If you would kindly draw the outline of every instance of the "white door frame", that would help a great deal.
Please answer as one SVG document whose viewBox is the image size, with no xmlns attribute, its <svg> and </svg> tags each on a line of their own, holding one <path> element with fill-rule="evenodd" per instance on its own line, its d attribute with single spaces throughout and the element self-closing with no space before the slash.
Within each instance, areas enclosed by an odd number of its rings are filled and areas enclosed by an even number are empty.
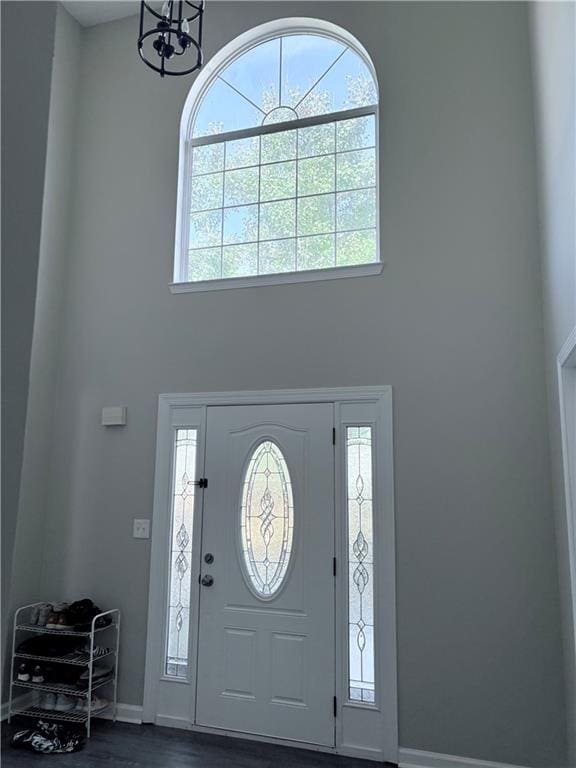
<svg viewBox="0 0 576 768">
<path fill-rule="evenodd" d="M 570 572 L 572 599 L 572 614 L 574 635 L 576 639 L 576 326 L 560 350 L 557 359 L 557 364 L 563 469 Z"/>
<path fill-rule="evenodd" d="M 189 678 L 184 681 L 166 677 L 163 673 L 168 582 L 167 558 L 170 524 L 171 474 L 174 430 L 179 427 L 195 427 L 198 431 L 198 446 L 204 445 L 207 408 L 211 406 L 307 403 L 333 403 L 336 434 L 335 454 L 336 550 L 339 565 L 336 584 L 336 686 L 338 702 L 336 721 L 336 747 L 318 750 L 365 757 L 380 761 L 398 762 L 396 623 L 395 548 L 392 391 L 390 386 L 367 387 L 225 392 L 178 394 L 160 394 L 159 399 L 149 598 L 148 628 L 143 721 L 195 730 L 222 732 L 194 725 L 198 623 L 198 604 L 195 573 L 199 572 L 202 518 L 202 498 L 195 504 L 192 552 L 192 595 L 189 655 L 191 661 Z M 346 424 L 372 425 L 374 432 L 374 531 L 377 544 L 375 551 L 375 628 L 380 650 L 376 655 L 377 703 L 373 705 L 348 700 L 348 661 L 346 652 L 348 640 L 345 517 L 345 474 L 344 429 Z M 198 471 L 202 477 L 204 451 L 199 448 Z M 309 745 L 290 742 L 292 746 L 315 748 Z M 251 737 L 266 741 L 283 742 L 263 737 Z M 182 711 L 189 711 L 190 717 L 182 717 Z M 170 703 L 162 692 L 168 690 Z M 245 734 L 230 734 L 246 738 Z"/>
</svg>

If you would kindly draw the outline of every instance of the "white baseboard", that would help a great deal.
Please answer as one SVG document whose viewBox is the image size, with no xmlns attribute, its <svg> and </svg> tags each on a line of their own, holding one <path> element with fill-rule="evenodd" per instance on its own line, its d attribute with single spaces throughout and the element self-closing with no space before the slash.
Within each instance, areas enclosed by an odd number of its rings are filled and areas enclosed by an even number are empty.
<svg viewBox="0 0 576 768">
<path fill-rule="evenodd" d="M 518 766 L 490 761 L 486 761 L 468 757 L 460 757 L 451 755 L 403 748 L 399 748 L 399 768 L 525 768 L 522 766 Z"/>
</svg>

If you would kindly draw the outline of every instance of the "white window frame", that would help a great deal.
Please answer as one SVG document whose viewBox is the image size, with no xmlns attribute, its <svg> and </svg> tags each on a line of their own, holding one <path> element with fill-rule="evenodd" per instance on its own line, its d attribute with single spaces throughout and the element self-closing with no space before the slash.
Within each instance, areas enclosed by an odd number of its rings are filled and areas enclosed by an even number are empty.
<svg viewBox="0 0 576 768">
<path fill-rule="evenodd" d="M 258 26 L 239 36 L 223 47 L 203 68 L 194 83 L 185 102 L 180 125 L 179 162 L 173 281 L 169 286 L 173 294 L 205 291 L 367 276 L 380 274 L 384 266 L 380 247 L 379 158 L 379 107 L 378 82 L 374 66 L 366 49 L 346 30 L 327 21 L 310 18 L 289 18 L 277 20 Z M 372 263 L 302 271 L 190 282 L 186 280 L 188 263 L 188 238 L 192 147 L 285 131 L 367 115 L 375 115 L 376 206 L 376 251 L 378 260 Z M 235 59 L 254 46 L 275 38 L 294 34 L 310 34 L 321 35 L 337 40 L 350 48 L 361 58 L 371 73 L 377 93 L 376 105 L 218 134 L 192 138 L 191 134 L 199 108 L 205 94 L 221 71 Z"/>
<path fill-rule="evenodd" d="M 168 677 L 163 673 L 168 579 L 168 534 L 171 511 L 172 455 L 176 428 L 198 428 L 197 459 L 198 472 L 203 473 L 206 412 L 210 406 L 303 403 L 329 403 L 333 405 L 336 436 L 334 448 L 335 485 L 335 549 L 338 565 L 336 577 L 336 658 L 335 681 L 338 704 L 336 720 L 336 747 L 317 750 L 398 763 L 396 611 L 392 388 L 388 386 L 179 394 L 159 395 L 157 446 L 153 518 L 143 722 L 200 731 L 215 731 L 196 724 L 196 678 L 199 590 L 194 574 L 199 574 L 203 503 L 203 496 L 195 502 L 189 649 L 190 665 L 188 679 Z M 376 698 L 374 703 L 353 701 L 348 698 L 348 571 L 346 460 L 346 426 L 368 425 L 372 427 L 374 518 L 374 580 L 374 631 L 377 638 L 375 665 Z M 277 743 L 285 743 L 280 740 L 246 734 L 223 733 Z"/>
</svg>

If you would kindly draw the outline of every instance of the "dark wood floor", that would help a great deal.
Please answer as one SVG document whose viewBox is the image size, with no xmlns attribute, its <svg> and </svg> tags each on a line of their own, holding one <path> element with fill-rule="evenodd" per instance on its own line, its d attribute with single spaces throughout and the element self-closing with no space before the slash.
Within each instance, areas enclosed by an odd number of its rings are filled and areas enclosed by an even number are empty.
<svg viewBox="0 0 576 768">
<path fill-rule="evenodd" d="M 10 734 L 13 727 L 2 723 L 2 768 L 23 768 L 57 763 L 68 768 L 187 768 L 363 768 L 376 764 L 362 760 L 340 757 L 294 748 L 281 747 L 252 741 L 203 734 L 149 725 L 114 724 L 106 721 L 94 721 L 92 736 L 83 750 L 76 753 L 46 756 L 10 747 Z"/>
</svg>

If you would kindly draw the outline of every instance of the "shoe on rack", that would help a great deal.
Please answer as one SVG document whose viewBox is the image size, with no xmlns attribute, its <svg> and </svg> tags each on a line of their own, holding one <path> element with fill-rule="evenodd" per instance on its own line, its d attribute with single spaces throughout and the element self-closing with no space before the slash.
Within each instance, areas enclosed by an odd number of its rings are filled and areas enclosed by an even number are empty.
<svg viewBox="0 0 576 768">
<path fill-rule="evenodd" d="M 103 710 L 109 706 L 110 702 L 106 699 L 93 695 L 90 704 L 90 714 L 94 714 Z M 75 709 L 80 712 L 88 713 L 88 699 L 80 699 L 77 703 Z"/>
<path fill-rule="evenodd" d="M 100 679 L 112 673 L 112 668 L 103 666 L 99 666 L 95 665 L 92 671 L 92 680 Z M 90 676 L 89 671 L 89 667 L 83 671 L 78 680 L 85 683 L 88 681 Z"/>
<path fill-rule="evenodd" d="M 93 695 L 91 701 L 91 714 L 102 711 L 108 707 L 110 703 L 109 700 Z"/>
<path fill-rule="evenodd" d="M 32 674 L 32 683 L 44 683 L 45 680 L 41 665 L 38 665 L 34 667 Z"/>
<path fill-rule="evenodd" d="M 39 614 L 40 606 L 36 605 L 32 607 L 27 623 L 30 625 L 37 625 L 38 623 Z"/>
<path fill-rule="evenodd" d="M 44 604 L 39 607 L 37 624 L 40 626 L 46 626 L 48 618 L 52 610 L 52 606 L 49 604 Z"/>
<path fill-rule="evenodd" d="M 52 610 L 49 615 L 47 621 L 46 626 L 53 629 L 64 628 L 62 625 L 62 615 L 65 614 L 69 607 L 68 603 L 63 602 L 53 604 Z M 66 624 L 65 620 L 63 624 Z"/>
<path fill-rule="evenodd" d="M 56 695 L 53 693 L 47 693 L 41 696 L 40 703 L 39 707 L 45 710 L 51 711 L 55 710 L 56 706 Z"/>
<path fill-rule="evenodd" d="M 94 646 L 92 650 L 92 658 L 97 659 L 104 656 L 109 654 L 111 652 L 111 648 L 99 646 Z M 90 653 L 90 643 L 88 640 L 83 647 L 83 652 L 89 655 Z"/>
<path fill-rule="evenodd" d="M 55 711 L 64 712 L 69 711 L 74 709 L 76 705 L 76 702 L 74 698 L 62 693 L 59 693 L 56 698 L 55 705 L 54 707 Z"/>
<path fill-rule="evenodd" d="M 41 691 L 37 690 L 33 690 L 32 693 L 32 706 L 35 708 L 41 708 L 42 699 L 44 694 Z"/>
<path fill-rule="evenodd" d="M 48 664 L 42 666 L 42 674 L 45 683 L 58 682 L 58 667 L 53 666 Z"/>
<path fill-rule="evenodd" d="M 99 616 L 102 610 L 89 599 L 84 599 L 74 602 L 70 605 L 69 614 L 69 618 L 74 624 L 75 631 L 90 631 L 92 627 L 92 622 L 96 617 L 95 628 L 103 628 L 112 624 L 112 619 L 110 615 Z"/>
<path fill-rule="evenodd" d="M 46 628 L 50 628 L 52 629 L 57 628 L 59 620 L 59 614 L 55 610 L 51 610 L 47 618 L 46 625 L 45 623 Z"/>
<path fill-rule="evenodd" d="M 17 680 L 23 682 L 30 682 L 30 675 L 28 665 L 24 663 L 19 665 L 17 676 Z"/>
<path fill-rule="evenodd" d="M 75 626 L 69 622 L 67 610 L 59 613 L 56 628 L 60 630 L 73 630 Z"/>
</svg>

